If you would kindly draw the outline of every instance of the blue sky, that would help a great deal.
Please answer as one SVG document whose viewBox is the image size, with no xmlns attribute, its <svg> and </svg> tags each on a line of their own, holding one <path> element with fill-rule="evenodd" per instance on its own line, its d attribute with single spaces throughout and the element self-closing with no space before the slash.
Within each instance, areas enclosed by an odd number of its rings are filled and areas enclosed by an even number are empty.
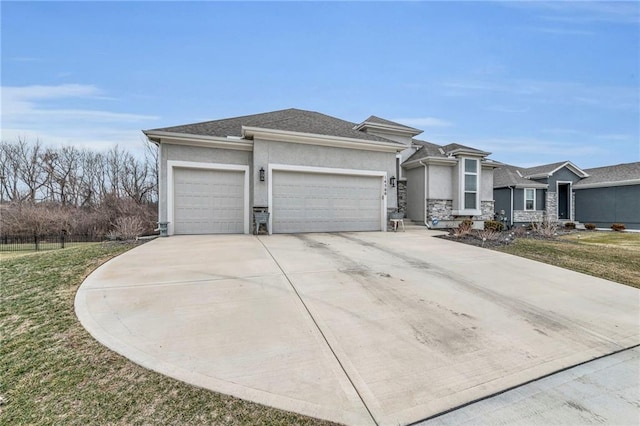
<svg viewBox="0 0 640 426">
<path fill-rule="evenodd" d="M 291 107 L 312 110 L 359 123 L 371 114 L 424 129 L 419 138 L 441 144 L 455 142 L 490 151 L 493 159 L 524 166 L 569 160 L 585 168 L 640 160 L 640 2 L 627 2 L 86 2 L 1 2 L 2 35 L 2 140 L 37 139 L 49 144 L 70 144 L 101 149 L 117 144 L 139 149 L 143 139 L 140 130 L 269 111 Z"/>
</svg>

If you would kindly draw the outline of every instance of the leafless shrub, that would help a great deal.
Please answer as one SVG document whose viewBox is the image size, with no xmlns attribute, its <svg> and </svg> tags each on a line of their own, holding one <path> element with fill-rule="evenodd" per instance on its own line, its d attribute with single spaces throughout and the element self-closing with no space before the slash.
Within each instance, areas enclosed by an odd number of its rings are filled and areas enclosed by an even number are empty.
<svg viewBox="0 0 640 426">
<path fill-rule="evenodd" d="M 472 232 L 473 228 L 473 221 L 469 220 L 463 220 L 459 225 L 457 228 L 452 229 L 452 235 L 457 238 L 462 238 L 468 235 Z"/>
<path fill-rule="evenodd" d="M 513 237 L 521 238 L 529 234 L 530 232 L 527 227 L 523 225 L 524 226 L 518 226 L 513 228 L 511 233 L 515 236 Z"/>
<path fill-rule="evenodd" d="M 501 233 L 500 232 L 493 229 L 485 229 L 481 230 L 476 231 L 476 237 L 484 242 L 487 241 L 492 241 L 496 240 L 500 237 Z"/>
<path fill-rule="evenodd" d="M 69 211 L 56 205 L 21 203 L 4 206 L 0 220 L 2 234 L 26 235 L 39 234 L 57 234 L 68 228 L 69 222 Z"/>
<path fill-rule="evenodd" d="M 558 223 L 554 221 L 552 221 L 547 218 L 540 222 L 532 222 L 531 226 L 533 231 L 539 235 L 545 238 L 551 238 L 557 235 Z"/>
<path fill-rule="evenodd" d="M 119 217 L 116 221 L 112 230 L 108 233 L 109 239 L 128 240 L 132 240 L 141 235 L 144 231 L 144 227 L 141 219 L 135 216 L 131 217 Z"/>
</svg>

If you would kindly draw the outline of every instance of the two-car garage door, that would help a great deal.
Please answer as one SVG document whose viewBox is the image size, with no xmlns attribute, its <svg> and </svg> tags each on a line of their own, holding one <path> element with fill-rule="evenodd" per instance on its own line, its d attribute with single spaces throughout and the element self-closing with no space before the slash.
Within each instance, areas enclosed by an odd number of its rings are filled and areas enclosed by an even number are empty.
<svg viewBox="0 0 640 426">
<path fill-rule="evenodd" d="M 202 169 L 196 168 L 173 168 L 174 204 L 173 230 L 175 234 L 203 234 L 240 233 L 244 232 L 245 175 L 243 171 Z"/>
<path fill-rule="evenodd" d="M 271 179 L 257 185 L 271 185 L 271 197 L 272 233 L 283 233 L 359 231 L 378 231 L 382 229 L 383 189 L 382 176 L 310 172 L 295 170 L 273 170 Z M 185 167 L 172 167 L 173 197 L 173 216 L 170 220 L 173 234 L 209 234 L 242 233 L 247 231 L 248 199 L 246 170 L 234 170 Z"/>
<path fill-rule="evenodd" d="M 274 233 L 365 231 L 380 231 L 382 226 L 382 176 L 353 175 L 274 170 L 272 177 L 272 225 Z"/>
</svg>

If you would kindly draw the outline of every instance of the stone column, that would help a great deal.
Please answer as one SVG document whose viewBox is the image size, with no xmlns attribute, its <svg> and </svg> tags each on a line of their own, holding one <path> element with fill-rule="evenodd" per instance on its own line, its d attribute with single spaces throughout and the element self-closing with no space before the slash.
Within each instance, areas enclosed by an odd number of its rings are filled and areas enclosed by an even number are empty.
<svg viewBox="0 0 640 426">
<path fill-rule="evenodd" d="M 551 222 L 557 222 L 558 218 L 557 213 L 557 193 L 548 191 L 546 193 L 546 198 L 545 202 L 547 219 Z"/>
<path fill-rule="evenodd" d="M 398 180 L 397 183 L 398 211 L 406 213 L 407 209 L 407 184 L 406 180 Z"/>
</svg>

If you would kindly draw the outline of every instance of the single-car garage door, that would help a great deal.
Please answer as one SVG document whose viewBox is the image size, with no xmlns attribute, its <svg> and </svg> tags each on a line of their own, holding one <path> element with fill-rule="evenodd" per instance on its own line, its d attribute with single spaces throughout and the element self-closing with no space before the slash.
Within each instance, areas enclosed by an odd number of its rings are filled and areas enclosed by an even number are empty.
<svg viewBox="0 0 640 426">
<path fill-rule="evenodd" d="M 231 233 L 244 233 L 244 173 L 237 171 L 180 168 L 174 168 L 174 234 L 208 234 Z"/>
<path fill-rule="evenodd" d="M 281 171 L 274 170 L 272 178 L 272 225 L 274 233 L 323 232 L 358 231 L 381 231 L 382 197 L 382 178 L 378 176 L 344 175 L 319 173 Z"/>
</svg>

